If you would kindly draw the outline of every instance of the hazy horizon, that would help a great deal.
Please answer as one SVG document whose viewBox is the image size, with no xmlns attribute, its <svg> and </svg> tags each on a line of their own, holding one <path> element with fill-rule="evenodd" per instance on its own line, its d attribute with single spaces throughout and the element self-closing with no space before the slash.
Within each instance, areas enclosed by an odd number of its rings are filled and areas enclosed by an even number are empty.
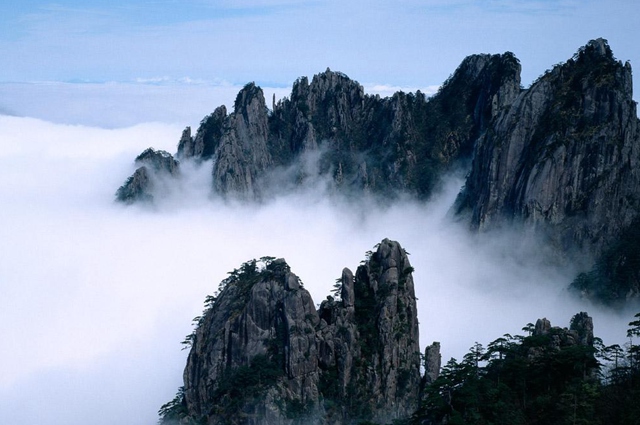
<svg viewBox="0 0 640 425">
<path fill-rule="evenodd" d="M 349 203 L 324 195 L 322 182 L 259 205 L 239 205 L 210 198 L 210 169 L 184 163 L 184 177 L 155 208 L 126 207 L 113 201 L 116 190 L 134 170 L 133 159 L 148 146 L 174 153 L 183 128 L 190 125 L 194 131 L 202 118 L 224 103 L 230 110 L 239 88 L 252 80 L 262 87 L 269 106 L 272 96 L 288 96 L 294 79 L 331 69 L 360 82 L 367 93 L 392 94 L 395 90 L 434 92 L 469 54 L 513 52 L 521 62 L 524 87 L 555 64 L 566 60 L 591 39 L 606 38 L 616 58 L 640 67 L 636 36 L 640 15 L 636 1 L 463 0 L 344 1 L 260 0 L 128 1 L 32 0 L 0 3 L 0 52 L 6 63 L 0 70 L 0 317 L 0 423 L 16 425 L 138 425 L 156 423 L 159 406 L 172 399 L 181 384 L 186 355 L 180 343 L 192 330 L 191 319 L 201 313 L 206 295 L 215 292 L 219 282 L 244 261 L 266 255 L 285 258 L 318 304 L 329 294 L 343 267 L 354 270 L 372 247 L 386 237 L 397 240 L 410 254 L 418 300 L 421 348 L 435 340 L 442 343 L 443 363 L 453 356 L 460 359 L 476 340 L 484 345 L 506 333 L 518 334 L 526 324 L 546 316 L 554 326 L 568 326 L 572 315 L 584 310 L 594 317 L 595 334 L 607 344 L 624 343 L 627 326 L 635 311 L 610 312 L 571 297 L 565 290 L 575 270 L 553 264 L 538 241 L 507 229 L 499 234 L 475 235 L 448 217 L 448 211 L 463 182 L 460 174 L 447 176 L 441 192 L 426 204 L 406 197 L 385 208 L 365 200 Z"/>
</svg>

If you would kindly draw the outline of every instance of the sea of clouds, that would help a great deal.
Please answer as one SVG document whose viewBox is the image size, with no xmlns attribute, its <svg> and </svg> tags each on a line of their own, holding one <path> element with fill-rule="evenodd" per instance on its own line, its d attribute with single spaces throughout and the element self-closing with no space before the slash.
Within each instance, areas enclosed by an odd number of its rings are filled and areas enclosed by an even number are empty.
<svg viewBox="0 0 640 425">
<path fill-rule="evenodd" d="M 114 192 L 133 171 L 133 158 L 148 146 L 174 152 L 183 127 L 194 122 L 175 124 L 150 123 L 117 127 L 117 113 L 110 128 L 54 123 L 40 119 L 0 115 L 0 379 L 0 424 L 138 425 L 156 423 L 158 407 L 172 398 L 180 384 L 187 351 L 182 351 L 180 343 L 191 330 L 191 320 L 201 313 L 206 295 L 214 293 L 220 281 L 244 261 L 265 256 L 284 257 L 318 304 L 329 294 L 343 267 L 355 270 L 367 251 L 384 238 L 397 239 L 410 254 L 418 300 L 422 348 L 433 341 L 441 341 L 444 363 L 451 357 L 461 358 L 475 341 L 485 344 L 507 333 L 521 334 L 523 325 L 545 316 L 555 325 L 568 326 L 571 315 L 584 310 L 594 316 L 596 334 L 607 344 L 622 343 L 632 312 L 609 313 L 571 297 L 565 290 L 575 271 L 553 263 L 537 240 L 514 231 L 480 236 L 471 234 L 465 225 L 451 220 L 449 210 L 464 180 L 459 174 L 448 177 L 437 195 L 428 204 L 406 199 L 384 205 L 368 200 L 342 200 L 325 196 L 322 184 L 275 197 L 257 205 L 224 202 L 210 193 L 210 164 L 183 164 L 183 178 L 154 209 L 114 203 Z"/>
</svg>

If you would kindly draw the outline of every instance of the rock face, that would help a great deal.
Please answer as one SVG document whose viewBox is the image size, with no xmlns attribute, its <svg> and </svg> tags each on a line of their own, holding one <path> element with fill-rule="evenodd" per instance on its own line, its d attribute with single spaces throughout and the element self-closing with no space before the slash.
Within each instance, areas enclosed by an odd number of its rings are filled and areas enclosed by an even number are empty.
<svg viewBox="0 0 640 425">
<path fill-rule="evenodd" d="M 294 167 L 288 181 L 279 181 L 278 185 L 296 185 L 321 176 L 329 178 L 336 190 L 366 192 L 389 195 L 402 191 L 425 197 L 429 196 L 441 174 L 459 160 L 469 157 L 475 140 L 487 127 L 499 110 L 510 103 L 520 92 L 520 64 L 511 53 L 501 55 L 476 55 L 466 58 L 450 79 L 444 83 L 439 93 L 428 99 L 421 92 L 407 94 L 399 92 L 388 98 L 366 95 L 362 86 L 342 73 L 329 70 L 314 76 L 310 82 L 306 77 L 299 78 L 293 85 L 291 96 L 273 104 L 273 110 L 268 112 L 262 90 L 253 83 L 247 84 L 238 95 L 231 115 L 223 105 L 203 119 L 194 138 L 189 127 L 184 130 L 179 142 L 177 156 L 181 160 L 201 161 L 213 158 L 211 189 L 220 195 L 259 200 L 274 188 L 266 187 L 269 174 L 275 170 Z M 317 161 L 311 172 L 304 165 L 308 154 L 314 154 Z"/>
<path fill-rule="evenodd" d="M 202 318 L 195 335 L 184 373 L 184 399 L 191 418 L 206 418 L 208 424 L 235 423 L 267 424 L 274 423 L 285 423 L 290 412 L 298 409 L 316 417 L 322 410 L 318 389 L 319 375 L 315 339 L 315 332 L 319 319 L 312 300 L 308 292 L 300 287 L 300 282 L 283 260 L 267 259 L 264 270 L 259 269 L 255 261 L 246 263 L 226 280 L 215 302 Z"/>
<path fill-rule="evenodd" d="M 429 197 L 446 171 L 472 163 L 465 184 L 452 210 L 469 221 L 473 229 L 484 231 L 515 224 L 542 234 L 561 262 L 574 263 L 581 272 L 593 267 L 591 272 L 579 275 L 572 286 L 585 296 L 613 302 L 640 297 L 640 245 L 636 243 L 640 221 L 640 126 L 632 93 L 631 65 L 618 62 L 604 39 L 590 41 L 565 63 L 556 65 L 525 90 L 520 88 L 520 64 L 513 54 L 468 56 L 434 96 L 427 99 L 423 93 L 396 93 L 387 99 L 365 94 L 362 86 L 342 73 L 327 70 L 311 78 L 301 77 L 293 85 L 290 97 L 274 102 L 269 112 L 261 89 L 250 82 L 237 95 L 232 114 L 223 105 L 202 120 L 194 138 L 187 127 L 180 138 L 177 157 L 184 161 L 211 161 L 211 190 L 218 195 L 256 201 L 319 180 L 327 183 L 330 193 L 353 195 L 373 194 L 391 202 L 402 192 L 424 199 Z M 116 198 L 123 202 L 150 201 L 171 189 L 166 177 L 176 176 L 171 167 L 150 167 L 138 169 L 117 192 Z"/>
<path fill-rule="evenodd" d="M 562 252 L 576 250 L 591 256 L 598 256 L 629 226 L 638 212 L 640 181 L 638 166 L 640 142 L 636 105 L 632 98 L 631 66 L 615 60 L 606 41 L 599 39 L 590 42 L 565 64 L 557 65 L 516 98 L 509 108 L 502 108 L 491 126 L 476 142 L 472 168 L 463 192 L 458 200 L 458 212 L 470 214 L 472 225 L 480 229 L 489 229 L 513 221 L 546 231 L 551 242 Z"/>
<path fill-rule="evenodd" d="M 195 138 L 191 136 L 191 127 L 186 127 L 179 141 L 177 155 L 179 159 L 190 159 L 207 160 L 211 158 L 219 144 L 223 131 L 223 125 L 227 116 L 227 108 L 223 105 L 215 109 L 213 113 L 202 120 L 199 127 Z"/>
<path fill-rule="evenodd" d="M 319 314 L 321 321 L 318 334 L 319 364 L 327 408 L 327 415 L 332 422 L 349 423 L 356 419 L 384 423 L 410 416 L 416 408 L 421 377 L 419 369 L 420 361 L 419 335 L 412 268 L 404 251 L 398 243 L 385 239 L 363 265 L 358 268 L 354 277 L 349 269 L 343 270 L 341 281 L 342 301 L 327 299 L 320 305 Z"/>
<path fill-rule="evenodd" d="M 166 177 L 171 178 L 176 178 L 179 174 L 179 163 L 168 152 L 149 148 L 144 151 L 135 159 L 135 163 L 138 167 L 132 176 L 120 187 L 116 193 L 116 200 L 129 204 L 136 202 L 149 202 L 153 201 L 154 195 L 154 191 L 157 187 L 158 180 Z"/>
<path fill-rule="evenodd" d="M 219 295 L 208 298 L 205 311 L 194 333 L 187 338 L 191 347 L 184 373 L 184 386 L 179 400 L 165 411 L 164 422 L 220 424 L 347 424 L 366 420 L 382 423 L 409 417 L 417 407 L 421 379 L 418 325 L 411 267 L 406 254 L 399 244 L 385 239 L 354 274 L 344 268 L 340 282 L 341 301 L 328 297 L 317 311 L 309 294 L 283 259 L 265 258 L 248 262 L 221 283 Z"/>
<path fill-rule="evenodd" d="M 425 348 L 425 382 L 427 385 L 432 383 L 438 378 L 440 371 L 441 365 L 440 342 L 434 342 L 433 344 Z"/>
<path fill-rule="evenodd" d="M 272 163 L 271 155 L 267 146 L 268 132 L 268 113 L 262 90 L 252 83 L 245 86 L 237 96 L 234 109 L 235 113 L 229 116 L 224 125 L 219 144 L 214 152 L 213 187 L 219 193 L 232 193 L 250 199 L 255 199 L 260 192 L 258 179 Z"/>
</svg>

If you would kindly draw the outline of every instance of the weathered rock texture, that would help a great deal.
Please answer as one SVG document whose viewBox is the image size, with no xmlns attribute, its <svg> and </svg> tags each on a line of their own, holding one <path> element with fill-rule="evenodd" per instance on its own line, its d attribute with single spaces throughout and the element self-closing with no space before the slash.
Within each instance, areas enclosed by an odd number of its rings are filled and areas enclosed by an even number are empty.
<svg viewBox="0 0 640 425">
<path fill-rule="evenodd" d="M 296 423 L 345 424 L 367 420 L 382 423 L 409 417 L 417 407 L 420 385 L 420 356 L 417 314 L 411 268 L 406 254 L 399 244 L 385 239 L 354 274 L 344 268 L 341 279 L 341 301 L 330 297 L 316 310 L 309 294 L 283 260 L 265 259 L 246 263 L 223 282 L 218 297 L 211 297 L 194 333 L 187 338 L 191 348 L 184 373 L 182 399 L 165 412 L 165 420 L 178 420 L 182 423 L 231 424 L 292 424 Z"/>
<path fill-rule="evenodd" d="M 425 348 L 425 384 L 430 384 L 435 381 L 438 377 L 440 372 L 441 367 L 441 363 L 440 342 L 434 342 L 433 344 Z"/>
<path fill-rule="evenodd" d="M 637 235 L 640 221 L 640 127 L 632 91 L 631 65 L 616 61 L 605 39 L 595 39 L 580 49 L 574 57 L 544 74 L 526 90 L 520 89 L 520 64 L 513 54 L 475 55 L 466 58 L 437 94 L 428 99 L 421 93 L 397 93 L 388 98 L 366 95 L 362 86 L 342 73 L 326 70 L 310 80 L 303 76 L 294 83 L 290 97 L 280 100 L 268 111 L 262 90 L 251 82 L 238 93 L 232 114 L 223 105 L 202 120 L 194 138 L 189 127 L 181 135 L 177 155 L 179 159 L 199 162 L 211 159 L 211 190 L 219 195 L 249 200 L 259 200 L 321 178 L 331 191 L 351 195 L 376 194 L 388 201 L 401 192 L 428 199 L 444 172 L 471 160 L 471 168 L 454 209 L 460 216 L 468 217 L 474 230 L 488 230 L 515 223 L 543 235 L 559 260 L 576 263 L 581 271 L 596 263 L 592 270 L 576 279 L 573 286 L 586 296 L 617 302 L 640 297 L 640 244 L 623 240 L 626 234 Z M 117 191 L 116 199 L 128 203 L 151 200 L 171 186 L 156 184 L 159 172 L 141 168 Z"/>
<path fill-rule="evenodd" d="M 395 419 L 406 418 L 416 409 L 420 384 L 420 355 L 417 311 L 411 265 L 406 254 L 399 244 L 385 239 L 369 257 L 365 264 L 358 267 L 355 276 L 347 269 L 343 270 L 341 281 L 342 301 L 326 300 L 320 305 L 319 312 L 321 323 L 318 334 L 321 376 L 328 402 L 327 413 L 332 422 L 347 423 L 355 419 L 386 423 Z"/>
<path fill-rule="evenodd" d="M 165 177 L 174 178 L 179 175 L 179 163 L 168 152 L 149 148 L 144 151 L 135 159 L 135 163 L 138 167 L 132 176 L 120 187 L 116 193 L 116 199 L 124 203 L 143 202 L 149 202 L 153 201 L 154 195 L 154 191 L 157 187 L 158 180 Z"/>
<path fill-rule="evenodd" d="M 278 181 L 279 185 L 298 184 L 321 176 L 329 178 L 336 190 L 366 192 L 388 195 L 403 191 L 427 198 L 443 172 L 458 160 L 469 157 L 475 140 L 486 128 L 498 111 L 512 101 L 520 91 L 520 64 L 511 53 L 500 55 L 476 55 L 466 58 L 437 94 L 428 99 L 419 90 L 416 94 L 399 92 L 388 98 L 366 95 L 362 86 L 342 73 L 329 70 L 314 76 L 310 82 L 305 76 L 294 83 L 290 97 L 273 104 L 273 111 L 268 112 L 262 90 L 253 83 L 247 84 L 238 95 L 231 115 L 223 105 L 203 119 L 194 138 L 189 127 L 184 130 L 179 142 L 177 155 L 178 159 L 199 161 L 212 159 L 212 189 L 220 195 L 252 199 L 258 199 L 278 190 L 264 185 L 266 177 L 275 169 L 293 168 L 286 182 Z M 304 165 L 306 156 L 313 152 L 318 162 L 311 173 Z"/>
<path fill-rule="evenodd" d="M 545 230 L 551 241 L 562 251 L 578 250 L 590 255 L 600 255 L 631 223 L 638 211 L 640 182 L 638 167 L 640 141 L 636 105 L 632 98 L 631 66 L 615 60 L 606 41 L 599 39 L 589 43 L 565 64 L 557 65 L 519 95 L 509 108 L 503 108 L 490 127 L 476 143 L 472 169 L 458 203 L 459 212 L 469 211 L 474 227 L 487 229 L 513 221 Z"/>
</svg>

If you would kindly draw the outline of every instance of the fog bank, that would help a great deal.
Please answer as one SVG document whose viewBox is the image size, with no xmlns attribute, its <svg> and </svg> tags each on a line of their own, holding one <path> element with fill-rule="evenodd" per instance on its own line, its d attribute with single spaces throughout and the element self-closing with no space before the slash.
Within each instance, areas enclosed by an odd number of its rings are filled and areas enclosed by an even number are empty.
<svg viewBox="0 0 640 425">
<path fill-rule="evenodd" d="M 156 208 L 125 207 L 114 202 L 114 192 L 133 171 L 133 158 L 147 146 L 174 151 L 182 125 L 146 124 L 113 130 L 56 124 L 34 119 L 0 116 L 0 286 L 0 398 L 0 424 L 155 424 L 157 408 L 172 398 L 180 384 L 186 353 L 179 344 L 191 330 L 191 319 L 201 313 L 205 296 L 214 293 L 220 281 L 246 260 L 267 256 L 284 257 L 318 304 L 329 294 L 343 267 L 354 270 L 372 247 L 385 237 L 397 240 L 410 253 L 417 293 L 422 347 L 434 341 L 442 342 L 444 363 L 452 356 L 460 359 L 475 340 L 485 344 L 508 332 L 516 335 L 524 325 L 545 316 L 555 325 L 568 326 L 571 315 L 584 310 L 594 316 L 596 334 L 610 344 L 623 341 L 632 312 L 612 316 L 569 297 L 564 290 L 574 271 L 553 266 L 536 240 L 514 233 L 477 237 L 446 218 L 463 179 L 452 176 L 429 204 L 406 200 L 383 207 L 371 202 L 342 202 L 312 191 L 281 196 L 259 206 L 224 203 L 208 196 L 209 166 L 185 166 L 180 190 Z"/>
</svg>

